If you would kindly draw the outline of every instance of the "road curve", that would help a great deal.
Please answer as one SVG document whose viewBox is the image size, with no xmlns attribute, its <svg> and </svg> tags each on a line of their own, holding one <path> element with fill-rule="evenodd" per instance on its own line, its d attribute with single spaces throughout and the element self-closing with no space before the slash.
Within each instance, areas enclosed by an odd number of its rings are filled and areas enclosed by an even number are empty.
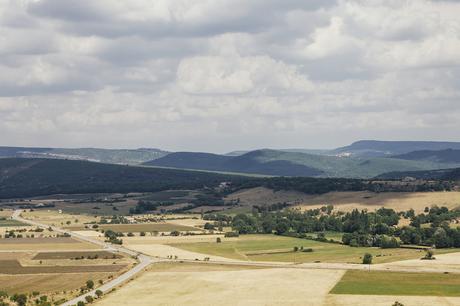
<svg viewBox="0 0 460 306">
<path fill-rule="evenodd" d="M 114 245 L 69 231 L 53 226 L 51 226 L 20 217 L 21 210 L 15 210 L 12 216 L 12 219 L 35 226 L 46 229 L 51 228 L 53 231 L 69 235 L 74 238 L 97 245 L 113 253 L 123 253 L 127 255 L 136 257 L 139 260 L 139 264 L 138 264 L 128 271 L 107 283 L 95 289 L 73 299 L 60 305 L 67 306 L 76 305 L 79 301 L 86 302 L 85 298 L 88 296 L 96 297 L 95 291 L 99 290 L 105 293 L 109 292 L 116 287 L 127 281 L 152 263 L 159 260 L 123 247 Z"/>
</svg>

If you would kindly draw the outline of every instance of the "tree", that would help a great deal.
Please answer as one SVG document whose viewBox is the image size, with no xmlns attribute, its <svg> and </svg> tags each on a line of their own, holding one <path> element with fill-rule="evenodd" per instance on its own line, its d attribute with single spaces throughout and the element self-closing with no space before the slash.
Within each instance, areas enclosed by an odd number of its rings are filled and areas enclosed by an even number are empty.
<svg viewBox="0 0 460 306">
<path fill-rule="evenodd" d="M 372 262 L 373 256 L 369 253 L 365 253 L 367 254 L 364 254 L 363 260 L 363 264 L 372 264 Z"/>
<path fill-rule="evenodd" d="M 103 294 L 104 293 L 100 290 L 96 290 L 95 293 L 97 297 L 101 297 Z"/>
<path fill-rule="evenodd" d="M 16 302 L 18 306 L 25 306 L 27 303 L 27 296 L 24 294 L 20 294 L 16 296 L 15 302 Z"/>
<path fill-rule="evenodd" d="M 94 287 L 94 281 L 92 280 L 87 280 L 86 283 L 86 287 L 89 289 L 93 289 Z"/>
<path fill-rule="evenodd" d="M 77 304 L 77 306 L 85 306 L 85 303 L 83 301 L 79 301 Z"/>
<path fill-rule="evenodd" d="M 221 238 L 219 237 L 216 238 L 216 243 L 221 243 Z"/>
<path fill-rule="evenodd" d="M 92 296 L 88 295 L 84 297 L 86 298 L 85 299 L 88 303 L 92 303 L 94 300 Z"/>
</svg>

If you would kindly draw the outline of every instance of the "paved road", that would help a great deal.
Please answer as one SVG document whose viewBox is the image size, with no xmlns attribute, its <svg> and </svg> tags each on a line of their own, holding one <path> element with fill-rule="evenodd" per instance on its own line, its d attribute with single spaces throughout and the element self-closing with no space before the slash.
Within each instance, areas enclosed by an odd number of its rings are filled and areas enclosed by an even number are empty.
<svg viewBox="0 0 460 306">
<path fill-rule="evenodd" d="M 80 301 L 85 302 L 85 297 L 88 296 L 96 297 L 95 290 L 100 290 L 104 293 L 108 292 L 130 279 L 149 265 L 154 262 L 161 261 L 158 259 L 154 259 L 151 257 L 128 249 L 121 246 L 117 246 L 95 239 L 53 226 L 51 226 L 53 231 L 69 235 L 74 238 L 100 246 L 108 251 L 115 253 L 119 252 L 131 256 L 135 256 L 139 261 L 139 263 L 131 269 L 113 280 L 93 290 L 67 302 L 62 304 L 62 306 L 68 306 L 75 305 Z M 22 210 L 15 210 L 12 216 L 12 218 L 21 222 L 42 228 L 50 228 L 50 225 L 43 224 L 29 219 L 25 219 L 20 216 Z"/>
</svg>

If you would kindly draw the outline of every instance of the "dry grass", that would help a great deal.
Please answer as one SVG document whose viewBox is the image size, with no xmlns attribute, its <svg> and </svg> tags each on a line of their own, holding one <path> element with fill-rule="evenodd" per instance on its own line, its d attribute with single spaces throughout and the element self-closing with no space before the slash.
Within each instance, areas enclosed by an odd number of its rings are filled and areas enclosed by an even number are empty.
<svg viewBox="0 0 460 306">
<path fill-rule="evenodd" d="M 131 305 L 135 299 L 135 304 L 139 306 L 148 305 L 291 305 L 321 305 L 326 297 L 327 293 L 342 276 L 343 271 L 321 270 L 299 270 L 278 268 L 276 269 L 258 269 L 230 271 L 210 271 L 206 269 L 199 272 L 147 272 L 95 304 L 100 306 L 111 305 Z"/>
<path fill-rule="evenodd" d="M 85 285 L 86 280 L 93 279 L 94 281 L 106 279 L 111 275 L 115 275 L 112 273 L 81 273 L 77 274 L 43 274 L 37 275 L 0 275 L 0 290 L 6 290 L 9 294 L 20 293 L 27 293 L 35 291 L 43 293 L 48 293 L 72 290 L 77 289 Z"/>
<path fill-rule="evenodd" d="M 247 189 L 243 190 L 233 193 L 226 197 L 226 200 L 235 200 L 239 199 L 241 205 L 246 206 L 259 205 L 263 205 L 279 203 L 285 202 L 293 204 L 299 204 L 303 203 L 313 197 L 304 193 L 293 191 L 274 191 L 270 189 L 263 187 L 257 187 L 255 188 Z"/>
<path fill-rule="evenodd" d="M 50 225 L 59 226 L 67 225 L 74 226 L 84 226 L 84 223 L 94 222 L 99 220 L 99 217 L 92 216 L 83 214 L 76 214 L 60 213 L 56 210 L 36 210 L 31 212 L 29 211 L 21 213 L 22 217 L 32 220 L 39 221 L 42 223 Z M 67 224 L 68 221 L 71 224 Z"/>
<path fill-rule="evenodd" d="M 367 209 L 371 211 L 375 210 L 381 207 L 391 208 L 397 211 L 406 211 L 412 208 L 418 213 L 423 212 L 425 207 L 430 207 L 434 205 L 445 206 L 451 209 L 460 207 L 460 192 L 427 192 L 403 193 L 387 192 L 383 193 L 361 192 L 331 192 L 326 194 L 315 196 L 305 199 L 299 207 L 303 209 L 314 209 L 331 203 L 337 209 L 343 211 L 350 211 L 356 208 L 361 209 Z"/>
<path fill-rule="evenodd" d="M 7 209 L 2 209 L 4 210 L 0 210 L 0 218 L 8 218 L 12 216 L 13 212 L 13 210 Z"/>
<path fill-rule="evenodd" d="M 106 259 L 112 259 L 121 258 L 122 256 L 105 251 L 71 251 L 69 252 L 41 252 L 35 255 L 32 259 L 35 260 L 48 260 L 53 259 L 51 260 L 64 259 L 72 259 L 84 257 L 86 258 L 89 257 L 93 258 L 97 255 L 97 258 Z"/>
<path fill-rule="evenodd" d="M 97 249 L 97 246 L 93 244 L 78 241 L 71 238 L 10 238 L 6 239 L 0 239 L 0 250 L 11 251 L 15 250 L 19 251 L 32 250 L 37 251 L 78 250 Z"/>
<path fill-rule="evenodd" d="M 127 266 L 124 265 L 118 265 L 114 264 L 110 265 L 92 265 L 84 266 L 86 265 L 64 266 L 47 266 L 43 265 L 35 266 L 23 266 L 16 260 L 0 260 L 0 274 L 9 274 L 13 275 L 18 274 L 34 274 L 65 273 L 71 273 L 94 272 L 116 272 L 121 270 Z"/>
<path fill-rule="evenodd" d="M 176 224 L 164 223 L 146 223 L 142 224 L 106 224 L 98 226 L 102 229 L 107 230 L 112 230 L 118 232 L 153 232 L 155 231 L 160 232 L 183 231 L 183 232 L 190 231 L 200 231 L 200 229 L 193 227 Z"/>
</svg>

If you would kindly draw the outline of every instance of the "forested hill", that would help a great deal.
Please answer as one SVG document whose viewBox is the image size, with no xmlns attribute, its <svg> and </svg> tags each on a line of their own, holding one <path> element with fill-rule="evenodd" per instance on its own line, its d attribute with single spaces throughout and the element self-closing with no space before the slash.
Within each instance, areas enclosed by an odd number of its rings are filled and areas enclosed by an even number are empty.
<svg viewBox="0 0 460 306">
<path fill-rule="evenodd" d="M 392 158 L 402 159 L 407 160 L 430 161 L 444 163 L 460 163 L 460 150 L 450 149 L 435 151 L 431 150 L 427 150 L 415 151 L 399 155 L 392 156 Z"/>
<path fill-rule="evenodd" d="M 437 180 L 441 180 L 460 181 L 460 168 L 453 169 L 445 169 L 422 171 L 412 171 L 390 172 L 386 173 L 378 176 L 377 179 L 402 179 L 408 177 L 419 179 L 424 179 L 428 180 L 432 179 Z"/>
<path fill-rule="evenodd" d="M 0 158 L 0 198 L 26 197 L 53 194 L 124 192 L 145 192 L 172 189 L 195 189 L 207 186 L 213 187 L 224 181 L 231 181 L 237 183 L 241 180 L 247 181 L 251 178 L 204 172 L 153 168 L 105 164 L 83 161 L 48 159 Z"/>
<path fill-rule="evenodd" d="M 353 156 L 378 157 L 396 155 L 408 153 L 413 151 L 430 150 L 442 150 L 451 149 L 460 150 L 460 142 L 448 142 L 426 141 L 388 141 L 366 140 L 362 140 L 353 143 L 350 145 L 333 150 L 333 154 L 349 154 Z"/>
</svg>

